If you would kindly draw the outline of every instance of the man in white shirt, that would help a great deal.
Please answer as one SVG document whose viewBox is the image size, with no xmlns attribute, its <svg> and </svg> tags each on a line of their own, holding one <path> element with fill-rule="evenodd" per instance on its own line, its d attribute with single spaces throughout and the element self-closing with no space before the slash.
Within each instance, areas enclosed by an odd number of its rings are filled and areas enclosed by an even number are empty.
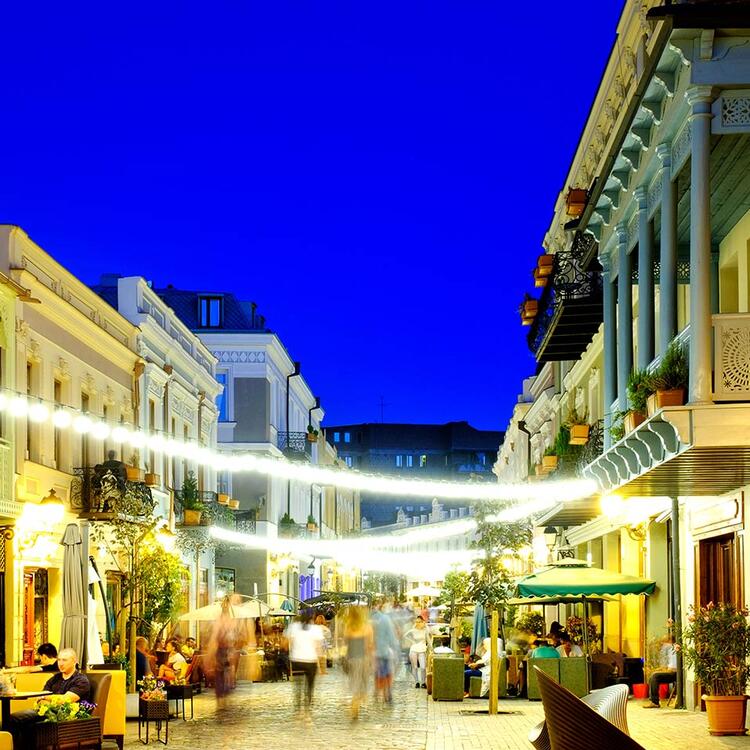
<svg viewBox="0 0 750 750">
<path fill-rule="evenodd" d="M 289 644 L 289 655 L 292 672 L 303 672 L 305 676 L 306 691 L 305 698 L 305 707 L 306 713 L 310 711 L 313 695 L 315 678 L 318 670 L 319 661 L 323 654 L 324 636 L 322 628 L 312 622 L 312 611 L 306 611 L 300 614 L 299 621 L 292 622 L 287 629 L 286 634 Z M 300 680 L 295 687 L 295 705 L 298 711 L 302 709 L 302 684 Z"/>
<path fill-rule="evenodd" d="M 580 646 L 573 643 L 568 633 L 562 632 L 559 634 L 560 644 L 557 648 L 557 650 L 561 658 L 576 657 L 583 657 L 583 652 Z"/>
<path fill-rule="evenodd" d="M 661 647 L 659 660 L 660 664 L 660 669 L 653 672 L 649 679 L 649 701 L 642 706 L 645 708 L 660 708 L 659 695 L 659 685 L 664 684 L 668 684 L 676 681 L 677 657 L 671 637 L 667 636 Z"/>
</svg>

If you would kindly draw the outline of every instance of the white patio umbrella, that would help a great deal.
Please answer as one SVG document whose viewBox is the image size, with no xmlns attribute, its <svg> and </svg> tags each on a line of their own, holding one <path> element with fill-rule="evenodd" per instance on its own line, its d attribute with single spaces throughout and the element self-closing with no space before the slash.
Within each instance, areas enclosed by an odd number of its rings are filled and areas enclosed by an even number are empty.
<svg viewBox="0 0 750 750">
<path fill-rule="evenodd" d="M 65 548 L 63 564 L 62 599 L 63 615 L 60 642 L 60 649 L 71 648 L 75 651 L 83 668 L 83 664 L 87 622 L 86 610 L 87 606 L 87 597 L 84 591 L 83 574 L 82 539 L 79 528 L 76 524 L 67 524 L 61 543 Z"/>
<path fill-rule="evenodd" d="M 269 605 L 259 601 L 253 600 L 239 604 L 229 604 L 229 614 L 236 619 L 250 619 L 266 616 L 271 609 Z M 213 621 L 218 619 L 222 612 L 223 599 L 209 605 L 189 611 L 178 618 L 182 622 L 198 622 Z"/>
</svg>

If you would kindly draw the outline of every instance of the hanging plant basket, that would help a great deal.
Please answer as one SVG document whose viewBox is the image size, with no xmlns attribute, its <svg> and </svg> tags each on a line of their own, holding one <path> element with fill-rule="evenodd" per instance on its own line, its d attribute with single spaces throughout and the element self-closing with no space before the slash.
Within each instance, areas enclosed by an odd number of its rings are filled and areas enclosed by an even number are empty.
<svg viewBox="0 0 750 750">
<path fill-rule="evenodd" d="M 584 445 L 588 442 L 590 429 L 589 425 L 584 424 L 570 425 L 570 434 L 569 445 Z"/>
<path fill-rule="evenodd" d="M 82 719 L 59 722 L 40 722 L 34 725 L 35 729 L 35 749 L 46 750 L 50 747 L 56 748 L 65 746 L 78 747 L 85 744 L 94 746 L 101 738 L 100 717 L 94 717 L 87 719 Z"/>
</svg>

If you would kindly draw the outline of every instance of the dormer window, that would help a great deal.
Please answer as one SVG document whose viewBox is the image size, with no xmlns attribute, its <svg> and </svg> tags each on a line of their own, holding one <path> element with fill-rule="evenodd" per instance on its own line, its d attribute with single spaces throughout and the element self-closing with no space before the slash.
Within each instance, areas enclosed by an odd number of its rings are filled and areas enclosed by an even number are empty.
<svg viewBox="0 0 750 750">
<path fill-rule="evenodd" d="M 207 328 L 220 327 L 222 323 L 223 311 L 223 299 L 219 296 L 201 296 L 199 299 L 199 316 L 201 328 Z"/>
</svg>

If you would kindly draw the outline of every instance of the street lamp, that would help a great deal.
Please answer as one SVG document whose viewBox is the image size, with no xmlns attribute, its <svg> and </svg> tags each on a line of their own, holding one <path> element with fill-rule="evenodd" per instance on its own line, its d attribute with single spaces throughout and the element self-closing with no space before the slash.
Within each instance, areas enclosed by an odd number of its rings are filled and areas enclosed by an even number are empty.
<svg viewBox="0 0 750 750">
<path fill-rule="evenodd" d="M 547 526 L 544 530 L 543 534 L 546 546 L 549 551 L 549 559 L 552 560 L 553 558 L 553 550 L 555 546 L 557 539 L 558 535 L 556 527 L 551 526 Z"/>
</svg>

